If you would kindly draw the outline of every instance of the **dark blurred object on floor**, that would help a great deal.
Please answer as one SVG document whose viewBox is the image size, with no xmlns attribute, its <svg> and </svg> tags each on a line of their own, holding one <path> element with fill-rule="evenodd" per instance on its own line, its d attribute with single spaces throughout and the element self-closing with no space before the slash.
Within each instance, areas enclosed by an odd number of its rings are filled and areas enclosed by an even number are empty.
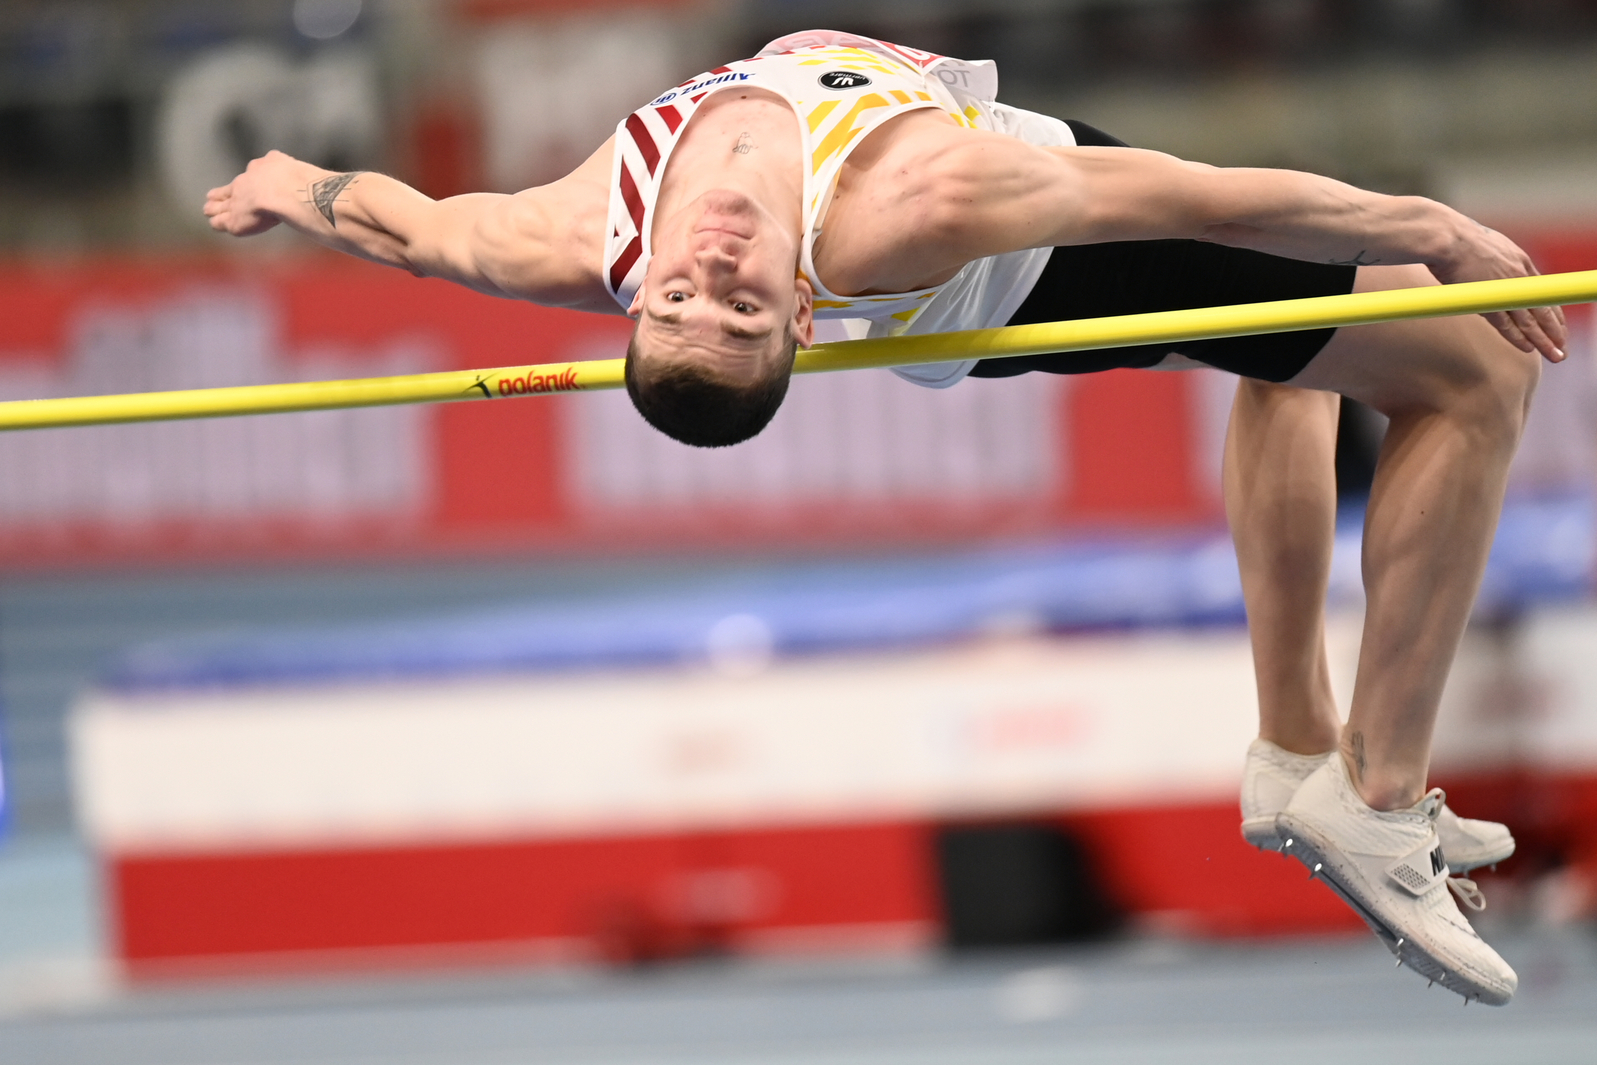
<svg viewBox="0 0 1597 1065">
<path fill-rule="evenodd" d="M 1101 889 L 1088 852 L 1076 838 L 1056 826 L 1039 823 L 1009 823 L 944 827 L 938 834 L 936 851 L 946 916 L 947 944 L 957 950 L 1017 946 L 1089 940 L 1109 933 L 1120 922 Z"/>
</svg>

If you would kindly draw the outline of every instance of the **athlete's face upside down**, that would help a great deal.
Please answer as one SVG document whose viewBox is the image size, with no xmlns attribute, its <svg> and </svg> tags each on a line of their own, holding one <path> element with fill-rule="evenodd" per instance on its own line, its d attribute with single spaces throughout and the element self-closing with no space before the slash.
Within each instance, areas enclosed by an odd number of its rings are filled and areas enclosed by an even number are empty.
<svg viewBox="0 0 1597 1065">
<path fill-rule="evenodd" d="M 787 346 L 795 340 L 806 347 L 813 339 L 812 292 L 807 281 L 796 277 L 798 241 L 775 216 L 749 196 L 730 190 L 712 190 L 692 201 L 656 229 L 652 258 L 643 285 L 629 310 L 638 320 L 635 347 L 642 359 L 692 364 L 732 384 L 751 384 L 788 358 Z"/>
</svg>

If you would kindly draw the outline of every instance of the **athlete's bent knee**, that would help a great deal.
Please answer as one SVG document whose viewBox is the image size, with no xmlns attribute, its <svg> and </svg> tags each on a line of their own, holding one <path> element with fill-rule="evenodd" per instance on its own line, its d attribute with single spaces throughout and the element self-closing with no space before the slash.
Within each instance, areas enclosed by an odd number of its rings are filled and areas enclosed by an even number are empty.
<svg viewBox="0 0 1597 1065">
<path fill-rule="evenodd" d="M 1537 353 L 1520 351 L 1493 332 L 1477 348 L 1479 376 L 1462 403 L 1467 414 L 1480 430 L 1500 432 L 1512 444 L 1516 444 L 1523 430 L 1540 377 L 1542 360 Z"/>
</svg>

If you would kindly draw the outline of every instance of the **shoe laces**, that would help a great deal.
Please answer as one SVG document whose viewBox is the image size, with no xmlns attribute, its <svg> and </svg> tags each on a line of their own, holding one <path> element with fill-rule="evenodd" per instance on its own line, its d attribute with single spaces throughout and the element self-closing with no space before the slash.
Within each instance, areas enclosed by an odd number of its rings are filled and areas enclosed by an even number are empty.
<svg viewBox="0 0 1597 1065">
<path fill-rule="evenodd" d="M 1476 912 L 1483 911 L 1486 907 L 1486 901 L 1483 893 L 1474 881 L 1461 875 L 1447 877 L 1447 885 L 1463 905 Z M 1442 788 L 1432 788 L 1418 804 L 1418 808 L 1431 822 L 1435 823 L 1446 803 L 1446 794 Z"/>
<path fill-rule="evenodd" d="M 1447 885 L 1464 905 L 1477 912 L 1483 911 L 1486 907 L 1486 901 L 1484 895 L 1473 880 L 1461 875 L 1447 877 Z"/>
<path fill-rule="evenodd" d="M 1440 788 L 1433 788 L 1420 800 L 1416 808 L 1434 823 L 1438 818 L 1446 802 L 1446 792 Z"/>
</svg>

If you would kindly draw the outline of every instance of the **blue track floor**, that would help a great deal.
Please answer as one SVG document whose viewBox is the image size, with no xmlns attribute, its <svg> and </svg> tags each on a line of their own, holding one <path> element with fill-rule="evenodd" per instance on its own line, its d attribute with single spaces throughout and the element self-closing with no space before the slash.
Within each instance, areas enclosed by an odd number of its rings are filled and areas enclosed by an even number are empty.
<svg viewBox="0 0 1597 1065">
<path fill-rule="evenodd" d="M 849 1065 L 1196 1062 L 1200 1063 L 1486 1060 L 1590 1064 L 1597 1041 L 1597 951 L 1589 928 L 1494 936 L 1523 977 L 1521 997 L 1504 1010 L 1471 1005 L 1392 967 L 1383 948 L 1364 938 L 1247 946 L 1140 940 L 1087 949 L 1013 953 L 964 960 L 805 966 L 708 962 L 633 973 L 443 975 L 242 984 L 138 992 L 0 1020 L 0 1063 L 193 1065 L 570 1063 L 761 1063 Z"/>
<path fill-rule="evenodd" d="M 0 845 L 0 1065 L 567 1065 L 753 1065 L 963 1065 L 1059 1062 L 1290 1063 L 1473 1060 L 1591 1065 L 1597 1045 L 1597 926 L 1536 924 L 1523 906 L 1520 926 L 1482 927 L 1521 975 L 1521 994 L 1505 1009 L 1470 1005 L 1400 969 L 1371 937 L 1219 944 L 1142 937 L 1091 947 L 1012 952 L 951 960 L 939 957 L 828 963 L 701 962 L 634 971 L 477 970 L 121 988 L 103 962 L 94 867 L 77 841 L 63 835 Z"/>
</svg>

